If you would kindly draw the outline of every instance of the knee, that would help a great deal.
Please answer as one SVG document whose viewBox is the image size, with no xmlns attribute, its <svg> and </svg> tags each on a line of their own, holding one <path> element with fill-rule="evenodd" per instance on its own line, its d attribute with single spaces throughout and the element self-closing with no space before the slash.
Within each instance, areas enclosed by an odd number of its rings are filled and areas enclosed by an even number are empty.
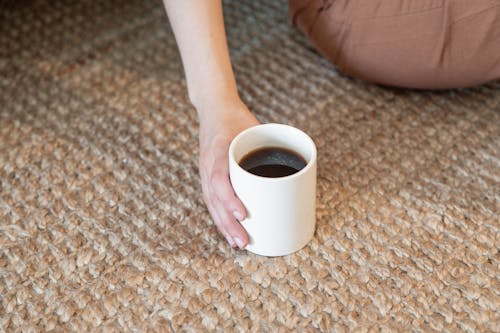
<svg viewBox="0 0 500 333">
<path fill-rule="evenodd" d="M 421 89 L 444 89 L 468 87 L 479 85 L 500 78 L 500 59 L 496 60 L 496 65 L 491 63 L 491 59 L 471 58 L 466 61 L 457 61 L 453 58 L 441 59 L 432 52 L 426 53 L 411 48 L 381 47 L 377 49 L 372 46 L 360 48 L 351 54 L 345 54 L 342 62 L 338 64 L 340 70 L 351 76 L 382 85 Z"/>
<path fill-rule="evenodd" d="M 389 20 L 352 20 L 359 8 L 353 5 L 348 0 L 332 2 L 336 8 L 325 8 L 322 1 L 312 1 L 296 0 L 289 3 L 300 3 L 305 5 L 292 7 L 294 21 L 312 42 L 320 53 L 326 57 L 342 72 L 354 77 L 385 85 L 425 89 L 442 89 L 474 86 L 500 78 L 500 45 L 496 37 L 500 31 L 500 6 L 496 6 L 495 10 L 477 11 L 482 14 L 472 16 L 474 21 L 451 25 L 455 22 L 453 17 L 449 18 L 449 24 L 442 24 L 443 7 L 427 11 L 422 15 L 418 12 L 408 15 L 386 15 Z M 488 8 L 492 4 L 485 0 L 475 4 L 471 1 L 470 6 L 476 8 Z M 472 31 L 469 37 L 467 31 Z"/>
</svg>

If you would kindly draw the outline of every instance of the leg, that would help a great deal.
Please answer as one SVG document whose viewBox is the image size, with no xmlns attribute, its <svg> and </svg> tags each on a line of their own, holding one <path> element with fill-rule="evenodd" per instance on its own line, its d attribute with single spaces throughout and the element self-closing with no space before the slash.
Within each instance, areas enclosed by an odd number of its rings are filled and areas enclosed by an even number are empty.
<svg viewBox="0 0 500 333">
<path fill-rule="evenodd" d="M 441 89 L 476 85 L 500 78 L 500 0 L 373 0 L 368 1 L 356 0 L 290 0 L 290 14 L 294 22 L 306 34 L 317 49 L 342 71 L 349 75 L 381 84 L 414 88 Z"/>
</svg>

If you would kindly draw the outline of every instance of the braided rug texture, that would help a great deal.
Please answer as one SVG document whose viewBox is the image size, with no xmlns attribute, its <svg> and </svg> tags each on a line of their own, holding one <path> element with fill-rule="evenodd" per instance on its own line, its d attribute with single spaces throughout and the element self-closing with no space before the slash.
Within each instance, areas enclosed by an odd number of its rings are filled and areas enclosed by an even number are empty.
<svg viewBox="0 0 500 333">
<path fill-rule="evenodd" d="M 311 135 L 319 148 L 317 226 L 315 238 L 301 251 L 282 258 L 267 258 L 231 249 L 217 232 L 203 203 L 197 165 L 197 117 L 186 96 L 186 87 L 178 51 L 160 0 L 53 1 L 1 1 L 0 25 L 0 331 L 123 331 L 256 332 L 433 331 L 500 332 L 500 227 L 500 82 L 465 90 L 435 92 L 388 89 L 343 77 L 325 60 L 315 53 L 299 32 L 288 24 L 286 1 L 224 1 L 224 7 L 232 58 L 243 98 L 261 121 L 293 124 Z"/>
</svg>

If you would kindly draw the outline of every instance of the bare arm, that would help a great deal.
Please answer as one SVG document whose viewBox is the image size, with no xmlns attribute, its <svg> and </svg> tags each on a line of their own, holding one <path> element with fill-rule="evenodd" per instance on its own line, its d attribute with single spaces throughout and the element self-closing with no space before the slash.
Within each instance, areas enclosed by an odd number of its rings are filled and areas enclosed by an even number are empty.
<svg viewBox="0 0 500 333">
<path fill-rule="evenodd" d="M 200 154 L 199 167 L 205 202 L 219 230 L 232 246 L 245 247 L 248 242 L 248 236 L 237 220 L 243 219 L 246 214 L 245 208 L 235 194 L 231 186 L 228 174 L 228 148 L 231 140 L 242 130 L 259 123 L 240 100 L 230 60 L 223 21 L 221 0 L 164 0 L 165 7 L 178 44 L 186 76 L 190 100 L 197 110 L 200 121 Z"/>
<path fill-rule="evenodd" d="M 198 108 L 212 100 L 227 98 L 233 99 L 238 98 L 236 83 L 230 61 L 223 20 L 221 0 L 206 0 L 202 1 L 190 0 L 163 0 L 180 50 L 187 81 L 190 99 L 194 106 Z"/>
</svg>

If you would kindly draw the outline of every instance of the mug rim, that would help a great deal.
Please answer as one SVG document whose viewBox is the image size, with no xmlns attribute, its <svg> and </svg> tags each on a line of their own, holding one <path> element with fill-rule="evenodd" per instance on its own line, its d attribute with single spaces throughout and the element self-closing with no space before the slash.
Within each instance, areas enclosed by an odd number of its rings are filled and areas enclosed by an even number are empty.
<svg viewBox="0 0 500 333">
<path fill-rule="evenodd" d="M 285 181 L 298 177 L 307 172 L 312 168 L 315 163 L 317 159 L 317 149 L 315 144 L 311 137 L 306 133 L 300 129 L 296 127 L 284 124 L 276 123 L 267 123 L 253 126 L 246 129 L 241 132 L 234 138 L 230 144 L 229 151 L 229 159 L 230 163 L 234 163 L 238 169 L 243 171 L 246 174 L 257 179 L 264 181 L 274 182 Z M 308 143 L 312 148 L 311 156 L 305 167 L 300 170 L 299 171 L 287 176 L 277 177 L 267 177 L 256 175 L 248 171 L 241 167 L 234 157 L 234 151 L 236 146 L 243 136 L 249 132 L 263 127 L 284 127 L 296 131 L 300 132 L 307 139 Z"/>
</svg>

